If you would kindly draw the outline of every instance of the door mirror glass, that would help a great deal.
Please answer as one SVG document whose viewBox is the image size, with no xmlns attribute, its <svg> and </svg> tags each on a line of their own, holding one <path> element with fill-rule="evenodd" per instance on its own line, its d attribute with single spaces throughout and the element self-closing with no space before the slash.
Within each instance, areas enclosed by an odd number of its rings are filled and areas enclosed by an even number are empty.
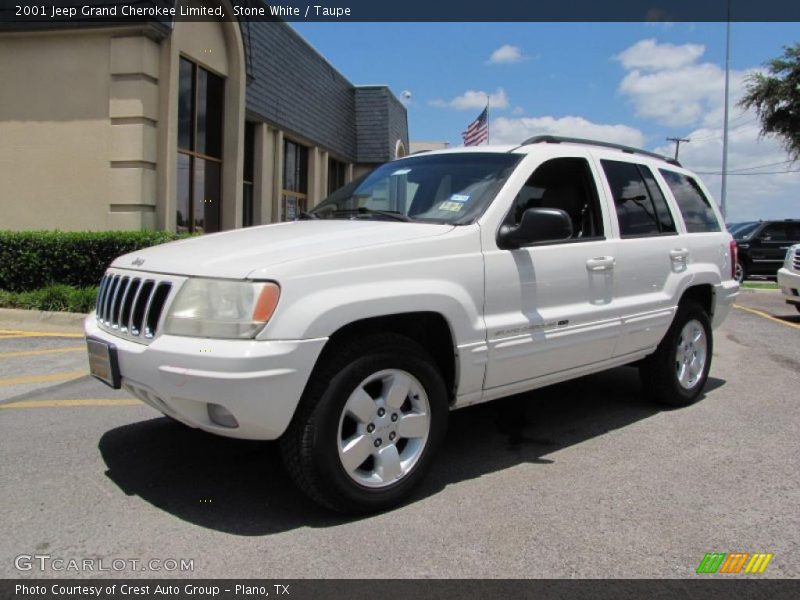
<svg viewBox="0 0 800 600">
<path fill-rule="evenodd" d="M 502 226 L 498 235 L 498 243 L 501 248 L 508 249 L 515 249 L 530 243 L 559 241 L 568 239 L 572 237 L 572 223 L 570 218 L 564 210 L 553 208 L 528 208 L 522 215 L 520 222 L 514 226 Z"/>
</svg>

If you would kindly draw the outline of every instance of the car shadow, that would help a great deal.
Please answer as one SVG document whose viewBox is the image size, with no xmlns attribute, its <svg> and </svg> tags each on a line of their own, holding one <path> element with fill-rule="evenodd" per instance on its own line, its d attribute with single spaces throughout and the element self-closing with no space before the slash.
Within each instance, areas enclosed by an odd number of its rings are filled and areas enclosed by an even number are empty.
<svg viewBox="0 0 800 600">
<path fill-rule="evenodd" d="M 195 525 L 237 535 L 260 536 L 303 527 L 330 527 L 360 518 L 338 516 L 319 507 L 296 489 L 283 468 L 277 443 L 236 440 L 220 437 L 188 428 L 163 417 L 118 427 L 102 435 L 98 447 L 107 468 L 106 475 L 127 495 L 136 495 L 156 507 Z M 410 502 L 438 493 L 449 485 L 525 463 L 540 465 L 545 469 L 556 460 L 548 455 L 655 415 L 662 409 L 644 398 L 635 368 L 625 367 L 452 412 L 447 439 L 428 476 Z M 706 392 L 725 384 L 722 380 L 709 378 Z"/>
</svg>

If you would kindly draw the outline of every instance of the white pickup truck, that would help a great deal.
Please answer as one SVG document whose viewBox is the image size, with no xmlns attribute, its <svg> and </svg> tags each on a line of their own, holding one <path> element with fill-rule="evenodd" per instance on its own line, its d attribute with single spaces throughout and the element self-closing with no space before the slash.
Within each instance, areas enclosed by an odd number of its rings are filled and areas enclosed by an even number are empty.
<svg viewBox="0 0 800 600">
<path fill-rule="evenodd" d="M 187 239 L 121 256 L 102 279 L 96 311 L 84 323 L 92 374 L 114 387 L 121 387 L 164 414 L 190 426 L 223 436 L 280 441 L 286 465 L 298 486 L 322 505 L 344 512 L 377 511 L 402 502 L 422 478 L 444 438 L 449 411 L 626 364 L 639 364 L 645 393 L 658 402 L 689 405 L 701 395 L 712 360 L 712 329 L 724 321 L 739 290 L 733 276 L 737 251 L 704 184 L 676 162 L 632 147 L 541 135 L 518 146 L 463 148 L 415 155 L 386 164 L 336 192 L 300 220 Z"/>
</svg>

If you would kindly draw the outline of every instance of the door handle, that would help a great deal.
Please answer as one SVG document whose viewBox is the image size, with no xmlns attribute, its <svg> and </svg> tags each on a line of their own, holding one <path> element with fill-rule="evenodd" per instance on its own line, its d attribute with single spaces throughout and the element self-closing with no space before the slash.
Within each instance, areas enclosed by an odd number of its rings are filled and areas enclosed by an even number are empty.
<svg viewBox="0 0 800 600">
<path fill-rule="evenodd" d="M 615 265 L 615 258 L 611 256 L 601 256 L 587 260 L 586 263 L 587 269 L 592 272 L 599 272 L 612 270 Z"/>
</svg>

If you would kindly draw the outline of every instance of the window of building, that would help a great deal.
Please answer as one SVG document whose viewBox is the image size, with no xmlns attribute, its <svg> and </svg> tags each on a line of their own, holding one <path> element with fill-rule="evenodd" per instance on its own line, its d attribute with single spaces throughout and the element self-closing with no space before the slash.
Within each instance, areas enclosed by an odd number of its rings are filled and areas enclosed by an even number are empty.
<svg viewBox="0 0 800 600">
<path fill-rule="evenodd" d="M 612 191 L 621 237 L 649 236 L 676 233 L 674 221 L 661 191 L 653 177 L 652 171 L 645 166 L 621 161 L 600 160 Z"/>
<path fill-rule="evenodd" d="M 329 158 L 328 165 L 328 187 L 327 196 L 344 186 L 345 182 L 347 166 L 344 162 Z"/>
<path fill-rule="evenodd" d="M 677 203 L 682 215 L 688 232 L 716 232 L 721 230 L 720 225 L 712 208 L 709 200 L 702 191 L 696 181 L 692 178 L 677 172 L 665 169 L 660 170 Z"/>
<path fill-rule="evenodd" d="M 510 225 L 519 223 L 525 210 L 532 208 L 557 208 L 565 211 L 572 221 L 573 239 L 603 238 L 603 228 L 596 185 L 588 162 L 582 158 L 559 158 L 546 161 L 537 168 L 516 196 L 512 209 L 507 221 Z"/>
<path fill-rule="evenodd" d="M 289 140 L 284 140 L 284 163 L 281 217 L 281 221 L 291 221 L 297 219 L 300 213 L 307 210 L 308 168 L 308 148 Z"/>
<path fill-rule="evenodd" d="M 243 203 L 242 226 L 246 227 L 254 225 L 255 221 L 254 216 L 254 165 L 255 161 L 254 157 L 255 151 L 255 123 L 246 120 L 245 124 L 243 186 Z"/>
<path fill-rule="evenodd" d="M 220 230 L 220 218 L 224 79 L 185 58 L 180 58 L 179 83 L 177 183 L 177 232 L 214 232 Z"/>
</svg>

